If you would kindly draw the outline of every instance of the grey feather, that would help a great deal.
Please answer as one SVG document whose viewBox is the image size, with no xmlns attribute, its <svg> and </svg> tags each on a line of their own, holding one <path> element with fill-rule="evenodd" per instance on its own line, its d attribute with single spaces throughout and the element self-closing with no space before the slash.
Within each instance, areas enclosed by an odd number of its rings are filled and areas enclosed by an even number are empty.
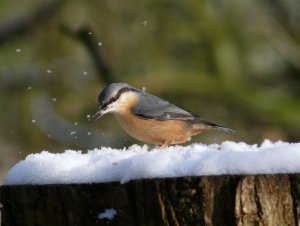
<svg viewBox="0 0 300 226">
<path fill-rule="evenodd" d="M 140 91 L 139 96 L 139 98 L 137 103 L 132 109 L 134 114 L 140 117 L 150 119 L 165 120 L 178 119 L 187 120 L 191 120 L 195 119 L 195 116 L 189 112 L 157 97 L 148 93 L 144 91 Z"/>
<path fill-rule="evenodd" d="M 163 121 L 166 120 L 183 120 L 188 121 L 192 124 L 196 124 L 200 123 L 211 126 L 211 127 L 228 132 L 234 132 L 234 130 L 224 127 L 208 121 L 189 111 L 176 106 L 151 94 L 144 91 L 139 91 L 139 98 L 137 103 L 132 110 L 135 115 L 142 118 L 149 119 L 154 119 Z"/>
</svg>

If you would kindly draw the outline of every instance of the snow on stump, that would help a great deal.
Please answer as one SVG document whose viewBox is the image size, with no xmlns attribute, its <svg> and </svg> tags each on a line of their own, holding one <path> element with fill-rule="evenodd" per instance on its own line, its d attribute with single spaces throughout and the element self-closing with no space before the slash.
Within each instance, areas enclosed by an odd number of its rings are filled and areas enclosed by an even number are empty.
<svg viewBox="0 0 300 226">
<path fill-rule="evenodd" d="M 2 207 L 2 226 L 64 225 L 80 226 L 87 225 L 181 225 L 299 225 L 300 219 L 300 154 L 300 143 L 292 144 L 281 142 L 272 143 L 266 140 L 262 145 L 248 145 L 244 143 L 225 142 L 220 145 L 193 144 L 186 147 L 179 146 L 169 147 L 162 150 L 148 150 L 147 146 L 142 147 L 135 145 L 127 149 L 117 150 L 106 148 L 92 150 L 85 153 L 70 150 L 60 154 L 54 154 L 44 151 L 38 154 L 31 154 L 25 160 L 18 163 L 10 170 L 0 191 Z"/>
</svg>

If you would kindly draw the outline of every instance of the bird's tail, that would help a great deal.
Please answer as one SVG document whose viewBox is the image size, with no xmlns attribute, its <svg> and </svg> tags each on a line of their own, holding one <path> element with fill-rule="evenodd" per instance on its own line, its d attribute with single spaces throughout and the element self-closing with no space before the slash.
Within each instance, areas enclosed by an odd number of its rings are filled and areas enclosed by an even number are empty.
<svg viewBox="0 0 300 226">
<path fill-rule="evenodd" d="M 215 129 L 231 133 L 235 133 L 235 130 L 222 126 L 216 124 L 205 120 L 201 118 L 198 118 L 197 121 L 199 121 L 205 125 L 207 125 L 214 129 Z"/>
<path fill-rule="evenodd" d="M 216 125 L 218 126 L 213 126 L 211 127 L 222 131 L 223 131 L 231 133 L 235 133 L 235 130 L 225 127 L 221 126 Z"/>
</svg>

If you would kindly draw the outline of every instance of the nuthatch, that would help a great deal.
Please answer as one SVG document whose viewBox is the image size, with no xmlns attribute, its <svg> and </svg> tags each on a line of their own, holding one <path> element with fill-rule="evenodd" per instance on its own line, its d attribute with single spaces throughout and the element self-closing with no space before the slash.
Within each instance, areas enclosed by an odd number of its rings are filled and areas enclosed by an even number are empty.
<svg viewBox="0 0 300 226">
<path fill-rule="evenodd" d="M 233 130 L 202 119 L 197 115 L 189 111 L 185 110 L 142 90 L 132 87 L 125 83 L 112 83 L 105 88 L 100 94 L 98 100 L 100 105 L 96 113 L 92 117 L 97 119 L 104 115 L 104 114 L 112 112 L 115 116 L 123 129 L 131 136 L 139 140 L 147 143 L 159 145 L 164 147 L 170 144 L 176 144 L 183 143 L 190 140 L 192 136 L 213 128 L 229 132 L 234 132 Z"/>
</svg>

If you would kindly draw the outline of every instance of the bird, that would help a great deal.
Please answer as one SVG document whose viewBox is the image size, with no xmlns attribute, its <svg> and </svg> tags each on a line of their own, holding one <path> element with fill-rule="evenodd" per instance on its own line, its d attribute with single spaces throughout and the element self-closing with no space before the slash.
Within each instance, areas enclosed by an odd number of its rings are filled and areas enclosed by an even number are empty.
<svg viewBox="0 0 300 226">
<path fill-rule="evenodd" d="M 231 133 L 236 131 L 229 128 L 207 121 L 196 114 L 168 102 L 156 96 L 149 93 L 144 89 L 141 90 L 133 87 L 125 83 L 112 83 L 103 89 L 98 98 L 99 106 L 96 112 L 92 117 L 94 119 L 98 119 L 108 113 L 113 113 L 122 128 L 132 137 L 145 143 L 157 145 L 161 148 L 171 145 L 184 143 L 191 140 L 191 137 L 210 129 L 216 129 Z"/>
</svg>

